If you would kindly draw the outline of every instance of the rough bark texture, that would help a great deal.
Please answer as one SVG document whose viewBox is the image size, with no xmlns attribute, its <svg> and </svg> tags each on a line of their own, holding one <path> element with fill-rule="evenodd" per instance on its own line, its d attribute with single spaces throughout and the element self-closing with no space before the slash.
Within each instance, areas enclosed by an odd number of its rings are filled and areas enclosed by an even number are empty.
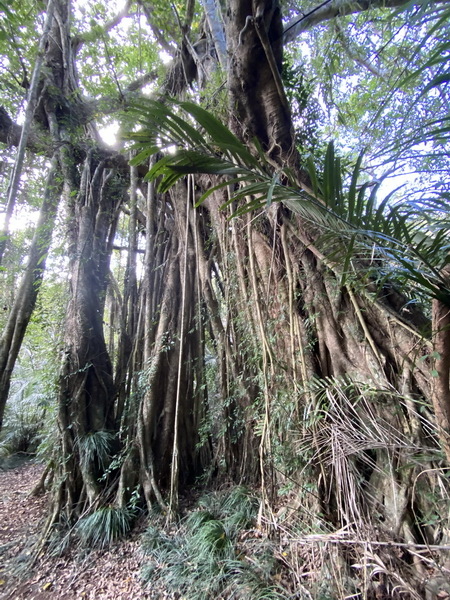
<svg viewBox="0 0 450 600">
<path fill-rule="evenodd" d="M 449 304 L 437 299 L 433 303 L 433 335 L 434 345 L 433 349 L 435 354 L 433 375 L 432 396 L 435 415 L 439 433 L 440 440 L 448 462 L 450 463 L 450 309 Z M 447 266 L 443 271 L 442 275 L 447 284 L 450 283 L 450 267 Z"/>
<path fill-rule="evenodd" d="M 65 329 L 65 353 L 60 381 L 59 400 L 59 425 L 72 461 L 78 456 L 82 479 L 91 503 L 95 500 L 99 490 L 96 481 L 100 474 L 95 471 L 94 462 L 83 457 L 83 441 L 87 436 L 102 432 L 113 432 L 115 428 L 114 417 L 114 406 L 115 394 L 111 361 L 108 354 L 103 329 L 104 307 L 109 267 L 109 259 L 120 206 L 123 200 L 124 190 L 105 171 L 105 159 L 95 157 L 89 152 L 83 168 L 80 190 L 74 202 L 70 292 Z M 71 495 L 75 494 L 75 500 L 82 491 L 81 487 L 77 490 L 71 490 Z M 77 469 L 72 465 L 70 476 L 74 477 Z"/>
<path fill-rule="evenodd" d="M 132 490 L 141 483 L 145 504 L 166 506 L 164 494 L 175 480 L 181 490 L 201 475 L 261 485 L 261 523 L 270 510 L 280 483 L 292 484 L 292 504 L 306 525 L 348 530 L 360 540 L 376 534 L 381 538 L 428 543 L 438 530 L 426 520 L 428 499 L 410 491 L 418 478 L 446 494 L 446 485 L 434 473 L 440 456 L 432 420 L 440 419 L 445 436 L 449 433 L 448 308 L 437 302 L 434 308 L 435 351 L 439 353 L 434 381 L 428 358 L 430 342 L 420 333 L 430 326 L 423 314 L 402 310 L 407 300 L 387 284 L 380 293 L 352 281 L 345 285 L 314 244 L 317 236 L 288 206 L 273 206 L 260 214 L 230 219 L 234 207 L 220 208 L 229 198 L 227 189 L 214 192 L 198 210 L 192 209 L 197 188 L 205 190 L 216 182 L 206 176 L 183 182 L 166 194 L 158 194 L 150 183 L 147 189 L 134 171 L 132 178 L 127 276 L 122 295 L 112 284 L 108 272 L 119 209 L 128 199 L 128 179 L 115 174 L 121 160 L 98 145 L 94 126 L 81 124 L 88 143 L 71 144 L 71 124 L 81 125 L 75 117 L 86 114 L 77 83 L 69 26 L 69 1 L 59 0 L 45 60 L 46 66 L 36 118 L 57 147 L 70 215 L 70 296 L 65 329 L 65 350 L 59 388 L 60 477 L 55 478 L 53 521 L 65 511 L 70 519 L 111 502 L 126 507 Z M 279 5 L 272 0 L 229 0 L 225 24 L 229 68 L 228 79 L 231 128 L 251 146 L 257 138 L 275 169 L 288 165 L 296 170 L 298 182 L 305 181 L 294 146 L 290 113 L 281 83 L 282 23 Z M 180 53 L 189 69 L 172 73 L 167 85 L 190 82 L 199 74 L 192 49 L 184 41 Z M 136 224 L 140 213 L 146 236 L 144 276 L 139 287 L 135 279 Z M 104 331 L 105 305 L 120 323 L 121 335 L 106 341 Z M 106 466 L 90 442 L 102 435 L 111 441 Z M 0 134 L 17 137 L 17 130 L 0 111 Z M 123 462 L 109 471 L 109 455 L 120 450 Z M 145 206 L 138 206 L 137 186 L 148 193 Z M 435 417 L 422 400 L 434 397 Z M 425 446 L 430 459 L 416 458 Z M 440 438 L 448 457 L 447 437 Z"/>
<path fill-rule="evenodd" d="M 234 118 L 231 124 L 234 131 L 251 144 L 253 137 L 259 140 L 269 156 L 283 162 L 288 161 L 293 152 L 293 137 L 289 109 L 282 90 L 279 85 L 282 59 L 282 41 L 280 36 L 282 29 L 281 13 L 278 3 L 274 1 L 264 2 L 246 0 L 241 2 L 231 1 L 228 6 L 226 25 L 229 63 L 228 85 L 230 93 L 230 110 Z M 267 41 L 267 45 L 263 46 L 258 30 Z"/>
</svg>

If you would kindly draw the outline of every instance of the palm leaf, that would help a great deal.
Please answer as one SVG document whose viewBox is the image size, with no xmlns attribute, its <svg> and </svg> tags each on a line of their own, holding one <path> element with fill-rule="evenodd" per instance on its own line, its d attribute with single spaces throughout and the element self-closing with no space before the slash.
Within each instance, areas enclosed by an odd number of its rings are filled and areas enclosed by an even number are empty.
<svg viewBox="0 0 450 600">
<path fill-rule="evenodd" d="M 275 172 L 262 155 L 262 149 L 257 147 L 258 156 L 254 157 L 243 143 L 210 113 L 192 103 L 171 101 L 168 106 L 152 101 L 147 101 L 142 105 L 132 107 L 142 129 L 128 135 L 139 152 L 133 160 L 134 164 L 147 159 L 150 153 L 175 145 L 177 150 L 161 158 L 147 174 L 147 179 L 160 179 L 159 190 L 164 192 L 186 175 L 202 173 L 219 177 L 219 181 L 202 195 L 197 206 L 215 191 L 227 186 L 232 192 L 228 201 L 223 204 L 223 209 L 236 202 L 235 216 L 268 207 L 274 202 L 281 202 L 314 226 L 314 231 L 322 232 L 315 243 L 341 274 L 341 282 L 345 281 L 355 256 L 368 259 L 369 271 L 373 271 L 373 256 L 378 257 L 376 263 L 379 268 L 384 264 L 384 270 L 397 269 L 397 274 L 432 297 L 450 298 L 450 294 L 439 272 L 448 260 L 448 218 L 444 226 L 435 231 L 429 223 L 442 222 L 442 214 L 447 214 L 447 198 L 429 198 L 423 202 L 394 202 L 395 189 L 380 202 L 377 198 L 379 184 L 370 189 L 368 182 L 359 187 L 363 156 L 359 155 L 349 176 L 349 185 L 344 184 L 341 162 L 332 143 L 328 145 L 324 159 L 324 171 L 320 177 L 311 158 L 307 161 L 312 187 L 312 194 L 284 182 L 292 180 L 291 174 L 286 171 Z M 359 259 L 358 268 L 362 273 Z"/>
</svg>

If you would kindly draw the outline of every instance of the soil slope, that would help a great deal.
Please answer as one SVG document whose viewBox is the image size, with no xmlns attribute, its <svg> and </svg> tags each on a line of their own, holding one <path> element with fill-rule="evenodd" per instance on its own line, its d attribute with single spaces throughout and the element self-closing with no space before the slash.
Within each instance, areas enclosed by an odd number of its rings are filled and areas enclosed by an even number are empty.
<svg viewBox="0 0 450 600">
<path fill-rule="evenodd" d="M 44 524 L 47 513 L 47 498 L 43 496 L 36 498 L 29 495 L 43 471 L 43 466 L 20 460 L 16 460 L 0 468 L 0 600 L 112 600 L 141 600 L 168 597 L 162 592 L 143 591 L 140 584 L 139 573 L 142 559 L 137 533 L 129 539 L 119 543 L 107 551 L 74 551 L 69 548 L 62 556 L 42 557 L 32 565 L 32 550 L 38 539 Z"/>
</svg>

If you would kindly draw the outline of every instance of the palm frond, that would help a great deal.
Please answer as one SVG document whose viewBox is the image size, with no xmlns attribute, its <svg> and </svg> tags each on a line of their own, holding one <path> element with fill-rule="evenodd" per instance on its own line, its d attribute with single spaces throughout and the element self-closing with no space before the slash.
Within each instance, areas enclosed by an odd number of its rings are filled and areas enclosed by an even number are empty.
<svg viewBox="0 0 450 600">
<path fill-rule="evenodd" d="M 408 151 L 426 144 L 434 146 L 435 157 L 448 158 L 448 143 L 450 139 L 449 87 L 450 79 L 450 48 L 449 35 L 450 9 L 444 5 L 425 3 L 415 17 L 417 30 L 423 32 L 405 66 L 403 76 L 394 82 L 378 113 L 371 123 L 373 127 L 397 89 L 417 89 L 410 101 L 411 108 L 423 100 L 434 101 L 431 110 L 427 110 L 417 127 L 403 131 L 403 135 L 395 136 L 391 143 L 380 150 L 387 163 L 398 160 Z"/>
<path fill-rule="evenodd" d="M 370 275 L 377 268 L 380 274 L 396 272 L 398 278 L 420 287 L 426 295 L 450 303 L 450 291 L 440 272 L 448 260 L 449 234 L 448 209 L 448 199 L 444 197 L 419 201 L 394 202 L 394 192 L 389 193 L 380 203 L 377 198 L 379 184 L 372 187 L 366 182 L 359 186 L 362 173 L 363 153 L 357 158 L 347 180 L 344 176 L 340 158 L 331 142 L 328 146 L 324 159 L 323 173 L 319 174 L 311 160 L 307 163 L 313 192 L 308 192 L 296 186 L 288 170 L 276 171 L 268 164 L 261 150 L 255 158 L 241 141 L 212 115 L 202 108 L 192 103 L 171 101 L 168 106 L 149 99 L 144 104 L 132 107 L 141 129 L 127 137 L 135 142 L 134 148 L 140 151 L 132 162 L 136 165 L 151 153 L 171 147 L 174 151 L 161 158 L 148 173 L 147 178 L 160 180 L 159 189 L 164 192 L 186 175 L 200 173 L 218 176 L 219 181 L 202 195 L 197 205 L 204 201 L 212 192 L 226 186 L 234 191 L 223 207 L 236 202 L 235 216 L 268 207 L 274 202 L 281 202 L 307 222 L 320 234 L 315 243 L 327 258 L 327 264 L 340 272 L 343 283 L 350 272 L 358 271 L 361 277 L 366 261 Z M 359 261 L 357 270 L 353 265 L 354 260 Z"/>
</svg>

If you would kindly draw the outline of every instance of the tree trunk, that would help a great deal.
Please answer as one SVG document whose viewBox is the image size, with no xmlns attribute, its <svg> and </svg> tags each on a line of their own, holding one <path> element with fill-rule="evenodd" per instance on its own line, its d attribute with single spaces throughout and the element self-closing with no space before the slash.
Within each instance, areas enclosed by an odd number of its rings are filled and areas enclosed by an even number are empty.
<svg viewBox="0 0 450 600">
<path fill-rule="evenodd" d="M 5 406 L 8 398 L 12 374 L 28 324 L 35 306 L 37 297 L 42 281 L 45 269 L 45 265 L 51 241 L 55 218 L 62 188 L 62 184 L 57 176 L 59 165 L 56 155 L 52 161 L 47 179 L 44 197 L 34 236 L 31 244 L 27 266 L 12 306 L 0 343 L 0 431 L 1 431 Z"/>
<path fill-rule="evenodd" d="M 287 206 L 273 206 L 259 213 L 230 219 L 233 211 L 228 189 L 215 190 L 198 210 L 193 208 L 195 194 L 218 183 L 206 175 L 181 183 L 163 195 L 149 185 L 145 218 L 146 246 L 143 283 L 134 282 L 138 183 L 132 176 L 127 281 L 122 298 L 122 333 L 114 372 L 103 329 L 111 252 L 120 207 L 127 198 L 128 172 L 115 176 L 123 161 L 99 145 L 93 125 L 83 129 L 89 143 L 73 146 L 72 118 L 85 113 L 78 86 L 70 37 L 68 1 L 57 1 L 36 118 L 49 131 L 58 153 L 69 211 L 71 283 L 65 330 L 65 351 L 59 384 L 58 419 L 62 459 L 54 493 L 54 518 L 64 511 L 71 520 L 112 500 L 126 507 L 132 490 L 140 483 L 148 507 L 156 501 L 166 509 L 165 493 L 171 490 L 171 509 L 176 509 L 176 493 L 205 472 L 234 481 L 261 485 L 261 517 L 271 513 L 279 483 L 291 482 L 295 503 L 307 527 L 343 528 L 359 537 L 375 535 L 425 542 L 434 534 L 432 526 L 424 525 L 427 499 L 411 496 L 411 484 L 425 471 L 417 456 L 424 445 L 431 456 L 426 470 L 434 471 L 438 455 L 429 407 L 418 406 L 417 400 L 434 396 L 436 415 L 448 430 L 448 314 L 439 303 L 434 306 L 435 351 L 439 354 L 433 391 L 429 343 L 420 332 L 430 324 L 418 311 L 401 311 L 407 300 L 387 283 L 381 291 L 355 281 L 343 285 L 340 274 L 317 247 L 317 233 Z M 283 27 L 279 5 L 271 0 L 230 0 L 225 26 L 229 64 L 228 83 L 231 128 L 251 146 L 256 139 L 275 169 L 290 166 L 300 186 L 308 183 L 295 148 L 291 116 L 280 77 Z M 126 455 L 117 477 L 110 477 L 108 458 L 119 449 Z M 109 440 L 103 457 L 95 440 Z"/>
<path fill-rule="evenodd" d="M 273 0 L 248 0 L 242 1 L 230 0 L 226 24 L 228 51 L 230 59 L 228 79 L 232 120 L 231 127 L 246 141 L 250 142 L 254 138 L 258 139 L 269 157 L 278 162 L 285 163 L 297 158 L 295 153 L 293 131 L 289 108 L 281 81 L 282 51 L 282 26 L 281 13 L 278 3 Z"/>
<path fill-rule="evenodd" d="M 4 224 L 0 233 L 0 266 L 3 261 L 3 257 L 9 233 L 9 224 L 13 213 L 20 182 L 25 153 L 36 107 L 40 76 L 47 42 L 53 17 L 53 0 L 49 0 L 47 7 L 44 28 L 41 38 L 34 67 L 29 89 L 24 123 L 22 127 L 15 160 L 8 189 Z M 0 420 L 0 429 L 1 427 L 1 418 Z"/>
<path fill-rule="evenodd" d="M 103 329 L 104 304 L 108 280 L 109 260 L 120 206 L 123 196 L 122 183 L 118 183 L 106 170 L 106 160 L 102 157 L 97 158 L 89 151 L 84 166 L 80 190 L 75 200 L 71 267 L 70 296 L 65 327 L 65 353 L 60 380 L 59 397 L 59 425 L 66 450 L 74 462 L 78 461 L 78 469 L 71 467 L 71 480 L 76 481 L 75 475 L 79 469 L 79 482 L 71 492 L 71 497 L 78 501 L 84 486 L 90 503 L 95 501 L 99 492 L 98 478 L 102 473 L 92 456 L 83 456 L 85 438 L 100 432 L 115 432 L 114 410 L 115 392 L 111 362 L 107 350 Z M 110 201 L 116 196 L 116 204 Z"/>
<path fill-rule="evenodd" d="M 340 286 L 340 279 L 314 244 L 317 234 L 284 206 L 274 212 L 270 210 L 247 228 L 247 249 L 241 245 L 236 258 L 243 267 L 240 301 L 233 299 L 236 304 L 251 301 L 249 320 L 259 339 L 258 387 L 251 391 L 260 398 L 256 433 L 260 440 L 259 456 L 263 498 L 270 498 L 272 490 L 271 457 L 276 446 L 293 443 L 283 436 L 283 423 L 277 421 L 280 408 L 280 390 L 297 398 L 292 414 L 294 426 L 311 438 L 309 450 L 320 457 L 316 483 L 323 513 L 338 526 L 352 526 L 356 523 L 370 524 L 370 511 L 376 506 L 388 523 L 394 523 L 397 532 L 410 540 L 412 516 L 410 506 L 400 501 L 416 471 L 411 465 L 399 475 L 398 486 L 392 493 L 382 493 L 383 485 L 377 478 L 387 461 L 408 461 L 408 447 L 426 439 L 416 408 L 404 413 L 401 397 L 406 368 L 412 379 L 409 395 L 410 408 L 416 397 L 430 398 L 430 361 L 417 360 L 429 353 L 421 332 L 427 320 L 417 311 L 410 314 L 408 322 L 398 309 L 407 302 L 398 292 L 388 286 L 377 296 L 361 286 Z M 280 44 L 281 15 L 278 6 L 270 0 L 259 2 L 231 0 L 226 29 L 230 61 L 229 84 L 232 128 L 245 140 L 259 139 L 273 163 L 297 169 L 299 185 L 308 180 L 298 168 L 299 163 L 293 143 L 291 119 L 279 81 L 282 48 Z M 301 422 L 301 415 L 318 409 L 317 396 L 310 384 L 321 381 L 329 398 L 336 398 L 326 412 L 321 412 L 323 423 L 311 429 Z M 378 390 L 378 405 L 356 408 L 357 381 Z M 400 447 L 395 457 L 389 457 L 388 448 L 395 438 L 394 431 L 405 432 L 415 430 L 415 439 L 399 433 Z M 355 427 L 365 439 L 364 446 L 370 449 L 370 462 L 357 449 Z M 448 365 L 442 362 L 442 380 L 448 397 Z M 223 258 L 230 243 L 226 234 L 218 254 Z M 354 491 L 355 504 L 350 506 L 344 488 Z M 359 429 L 366 420 L 371 425 L 364 433 Z M 377 432 L 377 423 L 390 423 Z M 366 476 L 367 490 L 360 482 Z M 391 398 L 394 389 L 398 404 Z M 443 361 L 447 355 L 442 348 Z M 224 304 L 230 309 L 228 298 Z"/>
<path fill-rule="evenodd" d="M 445 303 L 439 299 L 435 299 L 433 303 L 432 317 L 433 321 L 433 337 L 434 345 L 433 349 L 434 355 L 434 369 L 432 372 L 433 379 L 432 392 L 433 405 L 440 439 L 447 461 L 450 465 L 450 302 Z M 450 267 L 448 266 L 443 270 L 442 275 L 447 284 L 450 283 Z"/>
<path fill-rule="evenodd" d="M 62 460 L 58 465 L 62 470 L 59 487 L 55 494 L 54 515 L 64 508 L 69 518 L 83 510 L 83 503 L 92 504 L 96 499 L 101 487 L 98 478 L 104 467 L 104 460 L 95 453 L 95 436 L 106 435 L 108 440 L 113 440 L 115 392 L 111 362 L 107 351 L 103 329 L 103 319 L 110 258 L 119 211 L 125 196 L 126 180 L 117 177 L 113 152 L 99 149 L 94 125 L 85 126 L 85 135 L 93 141 L 92 148 L 85 144 L 75 150 L 72 141 L 79 142 L 79 129 L 84 111 L 76 75 L 74 50 L 70 36 L 70 4 L 68 0 L 56 0 L 46 51 L 38 105 L 34 117 L 49 133 L 58 153 L 69 217 L 70 294 L 65 326 L 65 347 L 60 379 L 58 422 L 61 436 Z"/>
</svg>

